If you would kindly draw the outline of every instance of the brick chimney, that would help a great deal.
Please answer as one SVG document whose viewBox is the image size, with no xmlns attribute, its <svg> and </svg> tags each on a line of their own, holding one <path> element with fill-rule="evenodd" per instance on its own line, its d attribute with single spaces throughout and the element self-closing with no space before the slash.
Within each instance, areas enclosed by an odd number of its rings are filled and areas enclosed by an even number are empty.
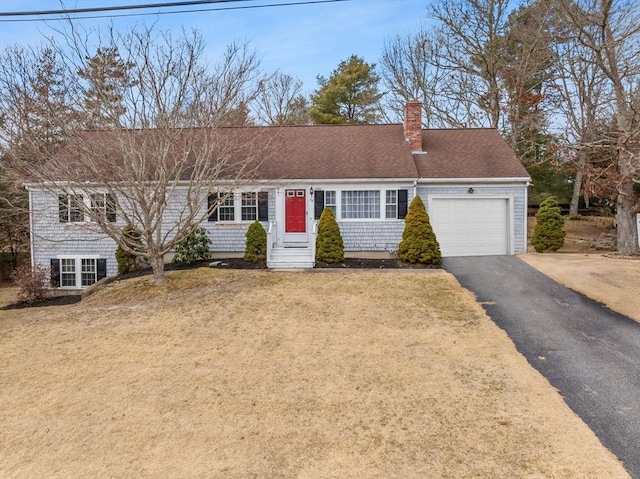
<svg viewBox="0 0 640 479">
<path fill-rule="evenodd" d="M 417 100 L 411 100 L 405 105 L 404 112 L 404 134 L 409 143 L 412 152 L 422 152 L 422 104 Z"/>
</svg>

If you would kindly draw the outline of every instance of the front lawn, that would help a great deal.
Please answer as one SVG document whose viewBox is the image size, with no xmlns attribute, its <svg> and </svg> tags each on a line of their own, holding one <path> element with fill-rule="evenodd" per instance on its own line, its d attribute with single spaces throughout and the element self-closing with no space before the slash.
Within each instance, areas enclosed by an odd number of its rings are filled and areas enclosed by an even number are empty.
<svg viewBox="0 0 640 479">
<path fill-rule="evenodd" d="M 0 311 L 0 477 L 92 478 L 109 477 L 234 478 L 401 478 L 628 477 L 616 459 L 602 447 L 592 432 L 568 408 L 554 389 L 516 352 L 509 338 L 488 319 L 472 296 L 444 271 L 274 273 L 204 268 L 169 272 L 167 283 L 151 287 L 143 277 L 117 282 L 76 305 Z M 5 292 L 0 301 L 10 302 Z"/>
</svg>

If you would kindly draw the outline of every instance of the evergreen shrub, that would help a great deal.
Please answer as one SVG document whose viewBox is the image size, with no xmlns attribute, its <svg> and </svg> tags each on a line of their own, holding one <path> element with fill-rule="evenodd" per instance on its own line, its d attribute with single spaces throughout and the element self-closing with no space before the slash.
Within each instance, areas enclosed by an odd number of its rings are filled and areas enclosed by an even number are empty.
<svg viewBox="0 0 640 479">
<path fill-rule="evenodd" d="M 263 226 L 259 221 L 254 221 L 249 227 L 246 233 L 246 243 L 244 257 L 246 261 L 257 263 L 266 260 L 267 242 L 267 234 Z"/>
<path fill-rule="evenodd" d="M 397 255 L 403 261 L 411 263 L 418 263 L 436 265 L 440 264 L 441 260 L 441 254 L 439 244 L 431 226 L 430 221 L 423 202 L 420 197 L 416 195 L 413 199 L 409 207 L 405 220 L 405 228 L 403 232 L 403 238 L 398 247 Z"/>
<path fill-rule="evenodd" d="M 550 196 L 541 203 L 538 211 L 535 216 L 536 222 L 531 242 L 537 252 L 541 253 L 545 251 L 556 251 L 561 248 L 564 244 L 565 233 L 564 228 L 564 220 L 561 215 L 561 210 L 555 197 Z"/>
<path fill-rule="evenodd" d="M 125 250 L 118 244 L 115 254 L 117 265 L 118 274 L 123 274 L 136 271 L 142 268 L 142 259 L 138 256 L 131 253 Z M 143 246 L 141 238 L 141 234 L 133 225 L 129 224 L 123 230 L 121 243 L 124 243 L 138 252 L 143 250 Z"/>
<path fill-rule="evenodd" d="M 316 261 L 327 263 L 337 263 L 344 260 L 344 245 L 339 226 L 331 208 L 325 207 L 319 219 L 316 241 Z"/>
<path fill-rule="evenodd" d="M 206 230 L 201 227 L 197 227 L 194 231 L 185 237 L 176 245 L 175 249 L 176 253 L 173 259 L 174 264 L 183 265 L 189 265 L 199 261 L 208 259 L 210 256 L 209 246 L 211 242 L 208 237 Z"/>
</svg>

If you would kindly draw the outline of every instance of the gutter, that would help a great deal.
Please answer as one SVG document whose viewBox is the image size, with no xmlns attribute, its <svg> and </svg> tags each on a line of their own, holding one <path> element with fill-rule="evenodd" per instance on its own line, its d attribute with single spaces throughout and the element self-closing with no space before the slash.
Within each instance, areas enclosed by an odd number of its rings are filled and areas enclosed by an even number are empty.
<svg viewBox="0 0 640 479">
<path fill-rule="evenodd" d="M 497 178 L 427 178 L 423 177 L 418 179 L 420 184 L 472 184 L 496 184 L 519 183 L 524 183 L 528 186 L 531 179 L 530 177 L 519 177 Z"/>
</svg>

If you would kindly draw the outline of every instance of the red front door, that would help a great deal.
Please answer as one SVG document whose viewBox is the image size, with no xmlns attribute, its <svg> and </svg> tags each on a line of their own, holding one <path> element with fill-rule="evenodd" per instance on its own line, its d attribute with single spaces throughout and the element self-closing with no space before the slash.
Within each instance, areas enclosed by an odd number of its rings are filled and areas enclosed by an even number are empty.
<svg viewBox="0 0 640 479">
<path fill-rule="evenodd" d="M 306 233 L 306 192 L 303 190 L 285 190 L 285 233 Z"/>
</svg>

